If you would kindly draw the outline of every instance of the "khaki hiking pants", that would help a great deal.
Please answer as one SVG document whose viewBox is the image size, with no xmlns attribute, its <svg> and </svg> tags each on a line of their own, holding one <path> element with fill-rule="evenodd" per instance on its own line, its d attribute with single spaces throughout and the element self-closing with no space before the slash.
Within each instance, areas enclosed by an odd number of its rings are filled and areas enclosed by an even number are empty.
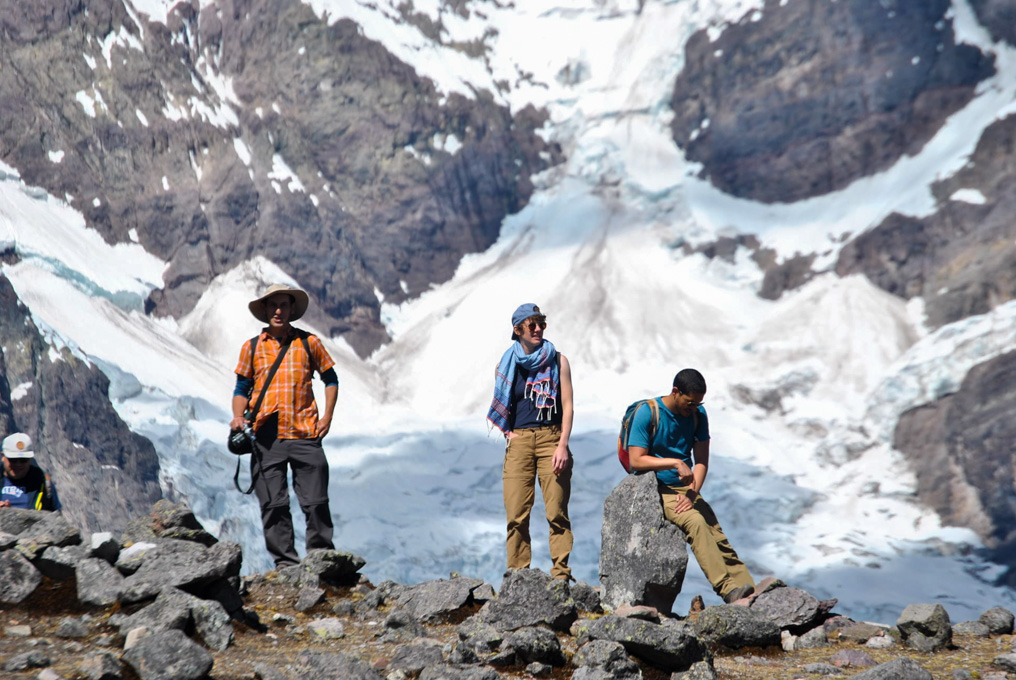
<svg viewBox="0 0 1016 680">
<path fill-rule="evenodd" d="M 699 493 L 690 510 L 680 513 L 675 512 L 675 499 L 677 494 L 687 495 L 688 486 L 673 487 L 660 483 L 658 486 L 666 518 L 682 529 L 700 567 L 718 595 L 722 597 L 736 588 L 755 584 L 748 570 L 731 546 L 710 506 Z"/>
<path fill-rule="evenodd" d="M 567 468 L 558 475 L 553 474 L 552 457 L 560 438 L 560 426 L 547 426 L 538 428 L 516 430 L 517 437 L 507 439 L 503 470 L 503 489 L 507 523 L 507 564 L 509 569 L 529 568 L 531 561 L 530 515 L 534 504 L 536 479 L 539 479 L 549 530 L 549 545 L 552 564 L 551 575 L 556 578 L 571 578 L 568 562 L 573 543 L 573 538 L 568 511 L 571 476 L 573 464 L 570 458 Z"/>
</svg>

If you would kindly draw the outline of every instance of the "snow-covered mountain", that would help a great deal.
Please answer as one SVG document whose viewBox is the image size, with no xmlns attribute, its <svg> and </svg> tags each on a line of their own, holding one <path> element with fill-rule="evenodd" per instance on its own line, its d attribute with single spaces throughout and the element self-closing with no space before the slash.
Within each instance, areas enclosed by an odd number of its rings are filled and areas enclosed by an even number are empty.
<svg viewBox="0 0 1016 680">
<path fill-rule="evenodd" d="M 975 527 L 948 527 L 919 496 L 914 464 L 893 446 L 895 428 L 903 413 L 957 391 L 972 368 L 1016 350 L 1016 303 L 1000 295 L 981 313 L 929 316 L 934 291 L 901 292 L 882 285 L 863 267 L 843 272 L 841 255 L 857 236 L 883 229 L 890 218 L 930 219 L 950 203 L 976 207 L 988 201 L 980 187 L 957 187 L 943 198 L 940 184 L 969 170 L 984 132 L 1005 121 L 1016 105 L 1016 49 L 991 32 L 965 0 L 942 8 L 943 41 L 990 57 L 971 83 L 949 82 L 951 109 L 897 154 L 805 199 L 764 201 L 717 189 L 715 154 L 696 162 L 675 138 L 674 82 L 685 71 L 688 40 L 722 40 L 726 29 L 748 30 L 801 0 L 699 2 L 596 0 L 448 3 L 415 1 L 410 12 L 394 1 L 312 0 L 307 6 L 323 25 L 348 26 L 432 82 L 438 96 L 493 104 L 516 114 L 530 106 L 545 111 L 543 170 L 532 160 L 532 194 L 502 220 L 494 244 L 460 258 L 449 281 L 375 288 L 380 322 L 389 339 L 363 358 L 364 334 L 351 341 L 324 314 L 307 320 L 337 360 L 341 386 L 336 421 L 325 445 L 332 467 L 331 493 L 338 546 L 366 557 L 369 578 L 414 582 L 458 571 L 500 583 L 504 560 L 500 464 L 503 443 L 485 425 L 493 367 L 508 343 L 510 313 L 520 302 L 536 301 L 549 316 L 547 335 L 572 361 L 576 396 L 573 567 L 577 577 L 596 584 L 602 501 L 624 474 L 613 455 L 620 414 L 635 399 L 667 392 L 677 369 L 696 366 L 708 380 L 713 459 L 706 494 L 756 578 L 774 574 L 823 598 L 840 597 L 839 612 L 889 622 L 910 602 L 942 602 L 957 621 L 991 606 L 1016 604 L 1013 589 L 993 584 L 1006 568 L 987 560 Z M 16 154 L 6 153 L 0 183 L 0 246 L 13 254 L 1 269 L 49 343 L 99 367 L 110 380 L 110 397 L 122 420 L 156 446 L 164 494 L 188 502 L 211 532 L 244 545 L 246 571 L 268 569 L 256 502 L 232 489 L 233 458 L 223 447 L 235 364 L 241 342 L 259 330 L 245 303 L 270 282 L 291 281 L 337 299 L 343 291 L 307 280 L 267 242 L 178 299 L 179 314 L 158 317 L 145 302 L 186 268 L 135 231 L 122 243 L 93 227 L 94 210 L 26 180 Z M 240 121 L 255 115 L 244 98 L 229 95 L 228 52 L 201 63 L 202 78 L 225 86 L 203 93 Z M 132 20 L 149 32 L 179 31 L 180 6 L 157 0 L 124 3 Z M 269 175 L 249 163 L 251 178 L 308 195 L 280 143 Z M 767 297 L 760 297 L 768 275 L 805 255 L 807 275 Z M 213 16 L 249 22 L 240 3 L 203 2 L 190 6 L 197 27 Z M 549 567 L 539 502 L 533 520 L 534 566 Z M 146 54 L 124 33 L 109 32 L 107 55 Z M 697 593 L 714 597 L 694 566 L 675 609 Z M 456 136 L 430 140 L 449 158 L 464 153 Z M 345 251 L 322 249 L 315 266 L 341 267 Z M 408 144 L 406 154 L 422 167 L 436 161 Z M 249 139 L 227 150 L 237 156 L 254 143 Z M 893 3 L 882 3 L 886 22 L 894 19 Z M 715 124 L 700 119 L 696 140 Z M 227 152 L 213 146 L 206 165 Z"/>
</svg>

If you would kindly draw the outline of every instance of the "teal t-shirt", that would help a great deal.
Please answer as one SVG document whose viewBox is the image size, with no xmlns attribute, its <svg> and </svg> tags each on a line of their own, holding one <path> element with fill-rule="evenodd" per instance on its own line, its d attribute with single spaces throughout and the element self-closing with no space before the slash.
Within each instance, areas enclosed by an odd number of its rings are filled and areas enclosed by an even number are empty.
<svg viewBox="0 0 1016 680">
<path fill-rule="evenodd" d="M 640 407 L 633 418 L 628 443 L 629 448 L 635 446 L 646 448 L 650 455 L 661 458 L 679 458 L 692 467 L 692 445 L 694 441 L 705 441 L 710 439 L 707 414 L 703 406 L 698 406 L 698 425 L 696 431 L 694 415 L 690 415 L 686 417 L 675 414 L 664 405 L 661 397 L 655 399 L 659 408 L 659 422 L 650 446 L 649 433 L 651 422 L 651 411 L 648 404 Z M 681 486 L 682 482 L 675 469 L 656 472 L 659 482 L 673 486 Z"/>
</svg>

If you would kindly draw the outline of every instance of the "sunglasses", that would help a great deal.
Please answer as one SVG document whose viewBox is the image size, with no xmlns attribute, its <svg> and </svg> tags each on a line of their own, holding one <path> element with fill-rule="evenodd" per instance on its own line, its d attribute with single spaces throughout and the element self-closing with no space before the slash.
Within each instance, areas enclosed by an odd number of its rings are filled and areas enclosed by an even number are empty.
<svg viewBox="0 0 1016 680">
<path fill-rule="evenodd" d="M 685 397 L 687 401 L 687 405 L 693 408 L 696 408 L 700 406 L 704 403 L 704 400 L 700 401 L 695 401 L 691 399 L 686 395 L 684 393 L 678 392 L 680 395 Z"/>
<path fill-rule="evenodd" d="M 528 323 L 524 322 L 521 326 L 528 329 L 531 332 L 535 331 L 538 326 L 541 329 L 546 329 L 547 325 L 546 319 L 539 321 L 529 321 Z"/>
</svg>

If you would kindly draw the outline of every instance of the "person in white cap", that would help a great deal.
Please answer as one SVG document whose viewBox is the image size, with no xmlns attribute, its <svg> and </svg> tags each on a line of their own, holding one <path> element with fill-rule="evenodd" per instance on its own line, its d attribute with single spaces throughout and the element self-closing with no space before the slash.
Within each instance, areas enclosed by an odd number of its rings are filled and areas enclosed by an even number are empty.
<svg viewBox="0 0 1016 680">
<path fill-rule="evenodd" d="M 322 438 L 329 432 L 338 392 L 338 379 L 333 368 L 334 363 L 318 337 L 290 325 L 306 312 L 309 302 L 307 292 L 282 284 L 274 284 L 248 305 L 252 315 L 267 325 L 258 336 L 244 342 L 235 372 L 238 376 L 233 398 L 231 429 L 237 431 L 247 426 L 250 406 L 260 404 L 251 424 L 256 444 L 251 460 L 251 474 L 254 488 L 260 503 L 266 547 L 277 567 L 297 565 L 300 560 L 295 548 L 286 468 L 292 467 L 293 486 L 307 522 L 306 549 L 333 549 L 333 521 L 330 513 L 328 493 L 329 468 L 322 446 Z M 310 382 L 316 369 L 325 385 L 325 404 L 320 414 Z M 284 352 L 270 383 L 268 378 L 278 357 Z"/>
<path fill-rule="evenodd" d="M 57 494 L 55 486 L 47 475 L 34 462 L 34 455 L 31 438 L 25 433 L 16 433 L 6 437 L 2 443 L 3 476 L 0 491 L 0 508 L 16 508 L 52 511 L 59 511 L 62 507 Z"/>
</svg>

